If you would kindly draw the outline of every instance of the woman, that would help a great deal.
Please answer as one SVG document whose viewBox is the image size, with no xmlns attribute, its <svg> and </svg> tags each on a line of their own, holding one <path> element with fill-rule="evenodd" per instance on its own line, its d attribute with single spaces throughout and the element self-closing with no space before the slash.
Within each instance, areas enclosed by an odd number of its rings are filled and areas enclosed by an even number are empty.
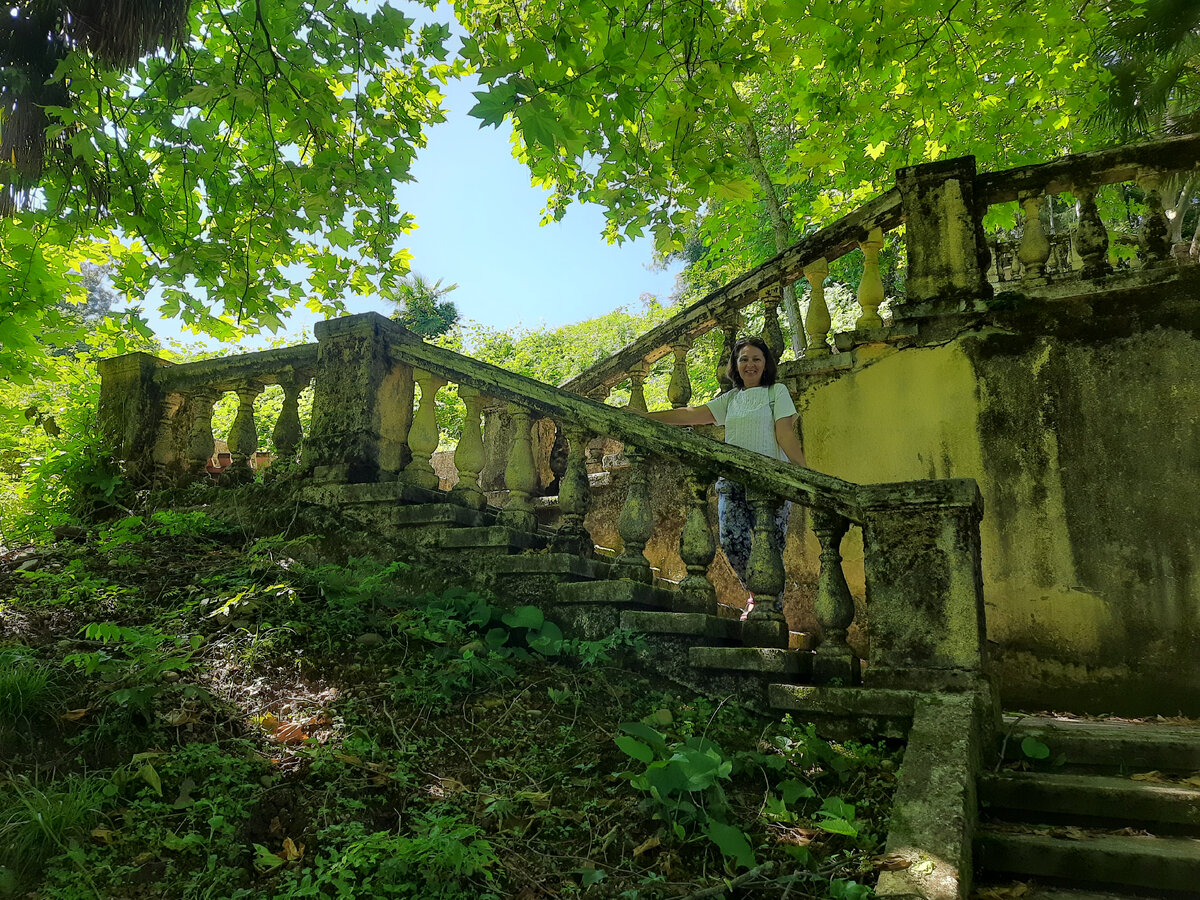
<svg viewBox="0 0 1200 900">
<path fill-rule="evenodd" d="M 778 459 L 805 466 L 804 452 L 794 430 L 796 409 L 787 388 L 776 382 L 777 367 L 773 354 L 760 337 L 748 337 L 735 342 L 727 372 L 735 387 L 703 405 L 643 414 L 657 421 L 677 425 L 724 425 L 726 443 Z M 722 477 L 717 483 L 720 545 L 741 583 L 745 587 L 755 514 L 742 485 Z M 786 500 L 775 512 L 775 547 L 782 552 L 791 502 Z M 774 612 L 783 613 L 781 594 L 774 602 Z"/>
</svg>

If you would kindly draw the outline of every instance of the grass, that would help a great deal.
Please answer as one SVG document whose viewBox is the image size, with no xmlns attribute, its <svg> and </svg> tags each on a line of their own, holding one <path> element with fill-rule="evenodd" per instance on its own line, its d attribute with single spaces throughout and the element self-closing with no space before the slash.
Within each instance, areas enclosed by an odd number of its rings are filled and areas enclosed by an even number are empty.
<svg viewBox="0 0 1200 900">
<path fill-rule="evenodd" d="M 785 718 L 758 717 L 721 698 L 707 699 L 632 673 L 622 656 L 630 635 L 584 644 L 564 639 L 535 609 L 501 610 L 494 598 L 401 563 L 328 556 L 311 537 L 253 537 L 190 514 L 111 524 L 79 543 L 44 548 L 44 565 L 33 577 L 0 568 L 0 652 L 14 664 L 1 668 L 0 701 L 21 734 L 15 751 L 0 760 L 2 866 L 0 896 L 33 890 L 39 898 L 438 898 L 650 898 L 683 896 L 739 878 L 740 889 L 755 897 L 863 897 L 886 833 L 896 756 L 895 748 L 832 744 Z"/>
</svg>

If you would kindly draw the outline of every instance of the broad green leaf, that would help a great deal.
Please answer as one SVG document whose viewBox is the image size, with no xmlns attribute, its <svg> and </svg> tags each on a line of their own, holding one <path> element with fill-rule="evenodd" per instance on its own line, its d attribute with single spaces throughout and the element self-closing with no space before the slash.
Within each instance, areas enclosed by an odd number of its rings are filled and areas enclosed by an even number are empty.
<svg viewBox="0 0 1200 900">
<path fill-rule="evenodd" d="M 622 735 L 614 739 L 618 747 L 628 755 L 642 763 L 647 764 L 651 763 L 654 758 L 654 754 L 650 747 L 640 741 L 628 736 Z"/>
<path fill-rule="evenodd" d="M 736 827 L 710 819 L 705 828 L 705 833 L 724 855 L 732 857 L 740 867 L 749 869 L 756 865 L 755 855 L 744 833 Z"/>
</svg>

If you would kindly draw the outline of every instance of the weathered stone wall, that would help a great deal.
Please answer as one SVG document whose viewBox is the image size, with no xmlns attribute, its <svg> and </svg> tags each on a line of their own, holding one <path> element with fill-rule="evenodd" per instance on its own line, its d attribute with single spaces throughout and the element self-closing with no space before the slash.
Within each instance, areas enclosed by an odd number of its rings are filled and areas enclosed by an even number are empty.
<svg viewBox="0 0 1200 900">
<path fill-rule="evenodd" d="M 985 498 L 981 537 L 988 628 L 1003 697 L 1009 706 L 1171 714 L 1200 711 L 1200 507 L 1194 497 L 1200 478 L 1200 317 L 1163 307 L 1148 315 L 1158 298 L 1142 297 L 1142 312 L 1130 315 L 1127 296 L 1115 307 L 1041 304 L 1034 321 L 1017 314 L 978 322 L 937 345 L 857 350 L 853 367 L 792 374 L 791 384 L 801 412 L 806 452 L 813 468 L 859 483 L 953 477 L 975 477 Z M 862 597 L 861 533 L 855 528 L 846 539 L 846 571 L 853 592 Z M 810 535 L 790 562 L 815 577 L 818 549 Z M 803 627 L 812 611 L 799 596 L 791 625 Z"/>
</svg>

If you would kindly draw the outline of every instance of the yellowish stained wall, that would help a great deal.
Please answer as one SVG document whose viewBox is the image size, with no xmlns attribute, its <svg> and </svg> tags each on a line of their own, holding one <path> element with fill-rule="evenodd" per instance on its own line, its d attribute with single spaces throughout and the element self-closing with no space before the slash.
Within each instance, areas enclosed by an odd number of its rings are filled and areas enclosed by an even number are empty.
<svg viewBox="0 0 1200 900">
<path fill-rule="evenodd" d="M 984 333 L 929 347 L 859 353 L 856 368 L 789 380 L 802 417 L 806 453 L 811 467 L 859 483 L 968 476 L 977 480 L 986 501 L 981 536 L 989 634 L 1004 694 L 1010 705 L 1081 706 L 1171 713 L 1200 704 L 1200 686 L 1194 654 L 1200 626 L 1200 512 L 1194 500 L 1200 467 L 1200 343 L 1185 333 L 1154 331 L 1127 338 L 1072 342 L 1044 336 L 1033 340 Z M 797 572 L 789 610 L 794 621 L 811 626 L 810 583 L 815 581 L 818 548 L 811 533 L 794 534 L 789 545 L 789 571 Z M 855 528 L 842 546 L 848 580 L 862 607 L 862 537 Z"/>
</svg>

